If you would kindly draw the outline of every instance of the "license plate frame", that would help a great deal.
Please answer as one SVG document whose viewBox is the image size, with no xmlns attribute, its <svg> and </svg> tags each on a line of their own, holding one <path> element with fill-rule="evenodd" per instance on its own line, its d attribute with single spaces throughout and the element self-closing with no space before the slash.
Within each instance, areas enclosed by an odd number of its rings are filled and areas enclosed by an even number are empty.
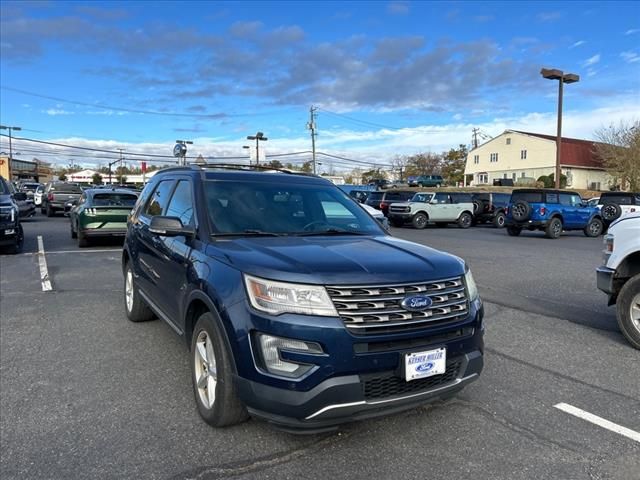
<svg viewBox="0 0 640 480">
<path fill-rule="evenodd" d="M 407 382 L 446 373 L 446 347 L 440 347 L 440 348 L 408 353 L 404 355 L 404 364 L 405 380 Z"/>
</svg>

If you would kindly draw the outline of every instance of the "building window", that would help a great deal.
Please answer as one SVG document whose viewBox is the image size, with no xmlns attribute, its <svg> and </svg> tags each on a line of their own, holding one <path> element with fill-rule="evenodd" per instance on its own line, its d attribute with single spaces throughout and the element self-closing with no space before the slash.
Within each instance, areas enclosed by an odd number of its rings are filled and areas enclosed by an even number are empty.
<svg viewBox="0 0 640 480">
<path fill-rule="evenodd" d="M 527 150 L 521 150 L 521 159 L 527 159 Z"/>
<path fill-rule="evenodd" d="M 504 173 L 503 176 L 504 179 L 507 179 L 508 176 L 507 173 Z"/>
<path fill-rule="evenodd" d="M 511 138 L 506 138 L 506 144 L 509 145 L 511 144 Z"/>
<path fill-rule="evenodd" d="M 479 155 L 474 155 L 474 164 L 479 164 Z"/>
<path fill-rule="evenodd" d="M 490 156 L 490 162 L 497 162 L 498 160 L 498 153 L 491 153 Z"/>
<path fill-rule="evenodd" d="M 478 183 L 481 184 L 487 184 L 488 182 L 488 174 L 486 173 L 482 173 L 478 174 Z"/>
<path fill-rule="evenodd" d="M 514 171 L 512 174 L 512 177 L 513 181 L 516 181 L 517 175 Z"/>
<path fill-rule="evenodd" d="M 525 172 L 522 172 L 521 175 L 522 178 L 525 178 Z"/>
</svg>

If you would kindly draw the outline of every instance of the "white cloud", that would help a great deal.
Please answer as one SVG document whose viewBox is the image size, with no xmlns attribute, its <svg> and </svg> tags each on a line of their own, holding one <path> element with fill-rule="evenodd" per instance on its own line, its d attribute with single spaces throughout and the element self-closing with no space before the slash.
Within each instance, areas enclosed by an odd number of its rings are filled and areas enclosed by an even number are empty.
<svg viewBox="0 0 640 480">
<path fill-rule="evenodd" d="M 638 53 L 631 51 L 620 52 L 620 56 L 625 62 L 630 63 L 635 63 L 640 61 L 640 55 L 638 55 Z"/>
<path fill-rule="evenodd" d="M 578 47 L 585 44 L 586 42 L 582 40 L 580 40 L 576 42 L 569 47 L 571 49 Z"/>
<path fill-rule="evenodd" d="M 51 116 L 68 115 L 72 115 L 75 113 L 73 112 L 58 108 L 50 108 L 44 111 L 44 113 Z"/>
<path fill-rule="evenodd" d="M 597 54 L 589 58 L 585 61 L 583 62 L 583 66 L 585 67 L 593 65 L 599 62 L 601 58 L 601 54 Z"/>
<path fill-rule="evenodd" d="M 640 29 L 630 29 L 625 32 L 625 35 L 630 35 L 635 34 L 640 32 Z"/>
</svg>

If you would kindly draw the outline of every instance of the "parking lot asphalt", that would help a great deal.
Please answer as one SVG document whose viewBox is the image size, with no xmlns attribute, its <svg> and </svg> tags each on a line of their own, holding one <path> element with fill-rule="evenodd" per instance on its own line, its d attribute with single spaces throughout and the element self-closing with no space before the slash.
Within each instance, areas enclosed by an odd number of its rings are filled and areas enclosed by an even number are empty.
<svg viewBox="0 0 640 480">
<path fill-rule="evenodd" d="M 615 318 L 596 288 L 593 271 L 600 260 L 601 240 L 570 233 L 555 242 L 527 233 L 515 239 L 490 228 L 457 229 L 393 230 L 395 235 L 454 253 L 468 259 L 486 304 L 486 367 L 480 379 L 451 400 L 381 419 L 347 425 L 335 434 L 292 436 L 253 420 L 232 428 L 214 430 L 199 419 L 192 396 L 187 351 L 183 341 L 161 321 L 136 324 L 128 322 L 123 309 L 119 243 L 107 242 L 81 251 L 70 238 L 68 219 L 38 216 L 24 225 L 27 238 L 24 255 L 0 257 L 0 478 L 262 478 L 416 478 L 541 479 L 640 478 L 640 442 L 554 407 L 563 402 L 640 434 L 640 376 L 637 368 L 640 352 L 631 348 L 615 328 Z M 52 291 L 42 291 L 36 236 L 41 235 Z"/>
</svg>

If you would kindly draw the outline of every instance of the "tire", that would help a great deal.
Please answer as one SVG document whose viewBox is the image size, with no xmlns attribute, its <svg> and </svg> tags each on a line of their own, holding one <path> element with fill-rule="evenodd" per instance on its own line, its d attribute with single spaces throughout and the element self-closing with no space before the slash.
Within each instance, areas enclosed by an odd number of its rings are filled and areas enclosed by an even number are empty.
<svg viewBox="0 0 640 480">
<path fill-rule="evenodd" d="M 77 232 L 74 230 L 73 225 L 73 221 L 70 221 L 70 230 L 72 240 L 77 238 Z"/>
<path fill-rule="evenodd" d="M 47 217 L 53 217 L 55 214 L 54 210 L 48 205 L 47 205 L 46 209 L 46 213 Z"/>
<path fill-rule="evenodd" d="M 42 215 L 46 214 L 46 210 L 42 205 L 40 209 L 41 214 L 44 214 Z"/>
<path fill-rule="evenodd" d="M 521 222 L 525 221 L 529 219 L 531 215 L 532 209 L 529 203 L 525 201 L 519 201 L 512 205 L 512 216 L 517 222 Z"/>
<path fill-rule="evenodd" d="M 601 208 L 601 214 L 603 218 L 606 222 L 610 223 L 619 218 L 622 212 L 620 205 L 613 203 L 606 203 Z"/>
<path fill-rule="evenodd" d="M 419 229 L 424 229 L 426 226 L 428 222 L 428 218 L 426 214 L 422 212 L 418 212 L 420 213 L 416 213 L 412 219 L 412 224 L 414 228 Z"/>
<path fill-rule="evenodd" d="M 228 349 L 220 323 L 212 313 L 208 312 L 200 316 L 194 328 L 191 344 L 191 366 L 194 395 L 198 411 L 204 420 L 210 425 L 216 427 L 230 426 L 247 420 L 249 416 L 245 407 L 238 397 L 236 387 L 233 380 L 234 369 L 231 354 Z M 216 376 L 210 375 L 212 368 Z M 214 393 L 210 395 L 212 389 Z"/>
<path fill-rule="evenodd" d="M 497 228 L 503 228 L 505 225 L 506 221 L 506 217 L 505 213 L 501 211 L 496 214 L 493 220 L 493 225 Z"/>
<path fill-rule="evenodd" d="M 640 274 L 637 274 L 626 282 L 621 289 L 617 298 L 616 307 L 617 319 L 620 330 L 634 348 L 640 349 Z"/>
<path fill-rule="evenodd" d="M 604 225 L 601 219 L 597 218 L 592 218 L 588 224 L 584 227 L 583 231 L 586 237 L 597 237 L 602 234 L 604 229 Z"/>
<path fill-rule="evenodd" d="M 81 231 L 79 229 L 76 233 L 78 242 L 78 246 L 81 248 L 85 248 L 85 247 L 89 246 L 89 241 L 85 234 Z"/>
<path fill-rule="evenodd" d="M 129 320 L 133 322 L 140 322 L 152 320 L 156 318 L 154 314 L 139 294 L 138 290 L 135 284 L 135 277 L 129 262 L 125 267 L 124 290 L 124 304 L 126 313 Z"/>
<path fill-rule="evenodd" d="M 520 235 L 522 231 L 522 229 L 521 227 L 511 226 L 507 226 L 506 229 L 509 236 L 515 237 Z"/>
<path fill-rule="evenodd" d="M 10 247 L 10 253 L 15 254 L 17 254 L 21 252 L 23 248 L 24 244 L 24 233 L 23 228 L 21 224 L 19 224 L 17 228 L 17 234 L 15 243 Z"/>
<path fill-rule="evenodd" d="M 484 203 L 480 200 L 474 200 L 473 203 L 473 211 L 474 215 L 477 215 L 484 212 Z"/>
<path fill-rule="evenodd" d="M 551 239 L 555 239 L 559 238 L 562 232 L 563 227 L 562 222 L 558 217 L 553 217 L 547 224 L 545 230 L 545 236 Z"/>
<path fill-rule="evenodd" d="M 463 212 L 459 217 L 457 222 L 459 227 L 459 228 L 466 229 L 470 227 L 472 223 L 473 219 L 472 215 L 468 212 Z"/>
<path fill-rule="evenodd" d="M 396 228 L 401 228 L 404 224 L 405 223 L 401 220 L 394 219 L 390 220 L 391 225 Z"/>
</svg>

